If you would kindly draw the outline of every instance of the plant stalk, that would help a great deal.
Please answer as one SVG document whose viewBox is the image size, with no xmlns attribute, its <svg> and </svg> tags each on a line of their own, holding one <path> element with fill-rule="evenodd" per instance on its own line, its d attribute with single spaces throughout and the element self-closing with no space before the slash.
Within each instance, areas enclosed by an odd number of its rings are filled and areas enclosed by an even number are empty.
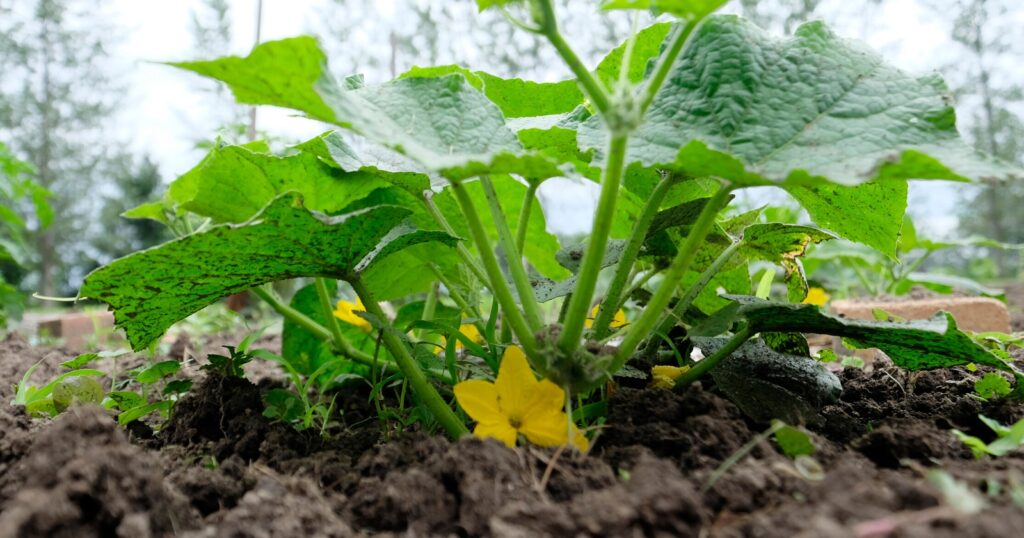
<svg viewBox="0 0 1024 538">
<path fill-rule="evenodd" d="M 554 11 L 552 0 L 537 0 L 537 7 L 540 13 L 537 22 L 541 33 L 549 40 L 563 60 L 573 73 L 589 100 L 602 115 L 607 115 L 611 110 L 613 105 L 609 94 L 599 81 L 586 67 L 560 33 Z"/>
<path fill-rule="evenodd" d="M 605 338 L 609 333 L 609 327 L 620 302 L 621 295 L 627 283 L 634 264 L 643 244 L 650 226 L 660 207 L 661 202 L 675 181 L 666 176 L 657 185 L 646 201 L 640 215 L 635 223 L 617 266 L 613 277 L 594 323 L 594 338 L 599 340 Z"/>
<path fill-rule="evenodd" d="M 460 259 L 471 271 L 476 278 L 482 283 L 486 284 L 488 281 L 484 272 L 473 256 L 461 241 L 456 244 L 456 252 Z M 425 196 L 421 199 L 427 211 L 438 225 L 448 234 L 458 238 L 458 235 L 430 197 Z"/>
<path fill-rule="evenodd" d="M 712 355 L 699 361 L 688 371 L 675 381 L 675 388 L 680 389 L 694 382 L 714 367 L 723 359 L 735 351 L 756 333 L 749 326 L 745 326 L 739 332 L 735 333 L 725 345 Z"/>
<path fill-rule="evenodd" d="M 427 379 L 422 369 L 412 356 L 405 342 L 397 336 L 393 327 L 387 323 L 386 315 L 369 290 L 357 277 L 348 281 L 362 301 L 368 312 L 377 318 L 384 326 L 380 333 L 384 344 L 394 357 L 405 379 L 409 383 L 428 409 L 453 440 L 468 434 L 467 428 Z"/>
<path fill-rule="evenodd" d="M 510 275 L 515 286 L 528 324 L 533 332 L 540 329 L 542 325 L 540 310 L 527 274 L 523 264 L 521 252 L 516 245 L 508 225 L 496 191 L 490 177 L 484 174 L 480 179 L 491 213 L 497 233 L 500 246 L 505 254 Z"/>
<path fill-rule="evenodd" d="M 679 251 L 664 274 L 663 281 L 648 303 L 639 319 L 626 328 L 626 334 L 616 353 L 612 366 L 612 372 L 616 371 L 626 363 L 641 342 L 653 331 L 675 292 L 678 285 L 689 269 L 698 249 L 714 226 L 716 216 L 727 202 L 732 189 L 731 185 L 724 184 L 712 197 L 704 207 L 683 244 L 679 247 Z"/>
<path fill-rule="evenodd" d="M 726 248 L 698 278 L 685 294 L 676 304 L 673 309 L 655 331 L 659 334 L 667 334 L 677 322 L 681 320 L 699 294 L 737 251 L 742 241 L 736 241 Z M 649 340 L 644 350 L 646 355 L 650 356 L 657 351 L 657 344 L 655 340 Z"/>
<path fill-rule="evenodd" d="M 472 199 L 460 182 L 452 182 L 451 187 L 461 207 L 483 263 L 484 267 L 491 290 L 501 307 L 504 322 L 508 322 L 528 357 L 536 357 L 537 346 L 534 334 L 528 322 L 519 308 L 497 260 Z"/>
<path fill-rule="evenodd" d="M 529 221 L 532 211 L 537 190 L 540 184 L 536 182 L 531 181 L 524 196 L 522 207 L 519 216 L 516 229 L 516 236 L 515 243 L 517 252 L 521 255 L 525 256 L 524 250 Z"/>
<path fill-rule="evenodd" d="M 570 354 L 576 350 L 579 345 L 606 250 L 624 165 L 628 136 L 611 136 L 608 156 L 601 187 L 601 191 L 591 232 L 578 275 L 576 286 L 570 299 L 558 344 L 563 351 Z"/>
<path fill-rule="evenodd" d="M 339 321 L 334 315 L 334 311 L 329 292 L 326 283 L 326 279 L 319 277 L 315 277 L 315 286 L 320 303 L 323 315 L 327 320 L 327 324 L 333 338 L 335 345 L 340 349 L 346 347 L 342 342 L 348 343 L 341 331 Z"/>
</svg>

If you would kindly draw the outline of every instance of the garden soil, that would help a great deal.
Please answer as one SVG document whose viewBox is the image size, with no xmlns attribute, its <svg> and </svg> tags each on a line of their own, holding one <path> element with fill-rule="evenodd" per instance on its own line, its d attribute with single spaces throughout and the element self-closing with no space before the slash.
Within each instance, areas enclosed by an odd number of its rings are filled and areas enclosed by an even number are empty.
<svg viewBox="0 0 1024 538">
<path fill-rule="evenodd" d="M 262 417 L 262 394 L 280 382 L 264 376 L 259 382 L 210 376 L 195 367 L 196 384 L 158 435 L 147 427 L 121 428 L 106 410 L 89 406 L 73 407 L 53 421 L 33 420 L 8 404 L 12 387 L 28 367 L 42 359 L 38 380 L 54 374 L 70 354 L 57 349 L 37 349 L 14 337 L 0 344 L 0 537 L 153 537 L 544 536 L 877 537 L 1016 536 L 1024 525 L 1024 488 L 1024 453 L 978 460 L 952 434 L 954 428 L 992 440 L 978 414 L 1009 423 L 1024 417 L 1022 404 L 982 400 L 973 395 L 973 382 L 979 374 L 956 369 L 909 374 L 884 362 L 840 373 L 845 389 L 840 401 L 822 410 L 824 420 L 811 433 L 817 449 L 811 461 L 792 462 L 770 439 L 755 442 L 768 426 L 751 422 L 709 385 L 684 392 L 621 388 L 610 398 L 607 422 L 597 433 L 590 455 L 528 447 L 511 450 L 493 441 L 466 439 L 459 442 L 379 423 L 363 388 L 339 394 L 339 410 L 326 438 L 316 433 L 300 433 Z M 732 466 L 721 466 L 754 440 L 753 448 Z M 946 487 L 934 474 L 944 469 Z"/>
</svg>

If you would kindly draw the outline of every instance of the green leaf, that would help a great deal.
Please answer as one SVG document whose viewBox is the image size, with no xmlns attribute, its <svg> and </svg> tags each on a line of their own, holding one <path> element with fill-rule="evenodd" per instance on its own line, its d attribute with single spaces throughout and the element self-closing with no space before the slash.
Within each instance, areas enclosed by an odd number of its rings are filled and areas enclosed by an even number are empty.
<svg viewBox="0 0 1024 538">
<path fill-rule="evenodd" d="M 649 10 L 655 14 L 668 13 L 684 19 L 698 20 L 703 18 L 717 10 L 728 2 L 728 0 L 605 0 L 600 7 L 604 10 L 627 10 L 636 9 Z"/>
<path fill-rule="evenodd" d="M 411 213 L 407 209 L 390 206 L 373 207 L 329 218 L 306 210 L 299 195 L 285 195 L 275 200 L 251 220 L 243 224 L 218 226 L 121 259 L 95 271 L 86 277 L 79 295 L 107 302 L 113 308 L 117 327 L 123 327 L 134 350 L 145 347 L 173 324 L 222 297 L 269 282 L 305 276 L 320 276 L 351 279 L 380 259 L 409 245 L 432 241 L 451 246 L 456 239 L 441 232 L 418 231 L 406 226 L 395 229 Z"/>
<path fill-rule="evenodd" d="M 167 360 L 152 365 L 139 371 L 134 376 L 139 383 L 146 384 L 151 384 L 162 378 L 175 374 L 180 370 L 181 364 L 176 360 Z"/>
<path fill-rule="evenodd" d="M 301 194 L 308 209 L 330 213 L 337 212 L 355 201 L 364 198 L 377 189 L 389 186 L 388 182 L 373 174 L 359 171 L 345 173 L 329 166 L 312 154 L 301 153 L 284 158 L 251 151 L 241 146 L 214 147 L 189 181 L 193 181 L 194 192 L 188 200 L 177 200 L 183 208 L 200 215 L 210 217 L 216 222 L 244 222 L 258 212 L 273 199 L 286 192 L 297 192 Z"/>
<path fill-rule="evenodd" d="M 847 239 L 873 247 L 892 259 L 896 259 L 897 244 L 902 228 L 903 218 L 907 205 L 907 181 L 889 180 L 881 182 L 870 182 L 850 187 L 841 185 L 827 184 L 808 186 L 790 186 L 785 188 L 807 211 L 812 220 L 818 225 L 830 230 Z"/>
<path fill-rule="evenodd" d="M 626 79 L 633 84 L 637 84 L 642 81 L 647 73 L 649 63 L 661 53 L 662 45 L 673 26 L 668 23 L 658 23 L 643 29 L 636 35 Z M 628 40 L 612 50 L 603 58 L 594 71 L 599 80 L 608 87 L 612 87 L 619 79 L 623 59 L 628 44 Z"/>
<path fill-rule="evenodd" d="M 132 408 L 118 415 L 118 423 L 122 425 L 128 424 L 154 412 L 158 412 L 165 418 L 168 414 L 173 406 L 174 402 L 170 400 L 163 400 L 154 403 Z"/>
<path fill-rule="evenodd" d="M 977 394 L 984 398 L 989 399 L 997 397 L 1003 397 L 1009 395 L 1012 390 L 1009 381 L 997 373 L 991 372 L 986 374 L 975 382 L 974 387 Z"/>
<path fill-rule="evenodd" d="M 666 168 L 697 177 L 718 176 L 739 185 L 836 183 L 853 185 L 873 180 L 938 179 L 960 180 L 1004 178 L 1019 175 L 1019 171 L 975 152 L 959 139 L 947 88 L 937 75 L 913 77 L 883 63 L 879 56 L 853 43 L 837 38 L 819 22 L 804 24 L 791 39 L 774 39 L 745 20 L 733 16 L 711 16 L 695 32 L 630 142 L 627 163 L 638 161 L 647 166 Z M 590 118 L 580 128 L 580 147 L 604 151 L 607 133 L 600 118 Z"/>
<path fill-rule="evenodd" d="M 808 304 L 781 304 L 750 297 L 729 296 L 735 301 L 736 315 L 746 320 L 753 331 L 794 332 L 842 336 L 845 342 L 859 348 L 879 348 L 899 366 L 911 370 L 929 369 L 965 365 L 970 363 L 983 364 L 1012 373 L 1020 380 L 1021 372 L 980 346 L 968 335 L 959 330 L 952 315 L 943 312 L 928 320 L 900 322 L 867 321 L 836 317 L 823 313 L 817 306 Z"/>
<path fill-rule="evenodd" d="M 312 38 L 296 38 L 260 44 L 247 58 L 230 57 L 208 62 L 188 62 L 171 64 L 227 83 L 240 103 L 267 104 L 296 109 L 314 118 L 341 126 L 406 156 L 426 167 L 452 179 L 462 179 L 486 173 L 514 173 L 537 180 L 563 175 L 554 163 L 541 155 L 524 154 L 516 136 L 506 125 L 501 110 L 459 73 L 436 77 L 408 77 L 373 86 L 346 86 L 337 82 L 329 73 L 323 53 Z"/>
<path fill-rule="evenodd" d="M 167 214 L 167 205 L 162 201 L 145 203 L 121 213 L 122 217 L 130 219 L 148 219 L 157 221 L 165 224 L 169 224 L 169 220 Z"/>
<path fill-rule="evenodd" d="M 775 429 L 774 438 L 779 447 L 786 456 L 792 459 L 803 455 L 805 456 L 813 454 L 816 448 L 810 436 L 806 432 L 777 420 L 773 422 L 773 428 Z"/>
<path fill-rule="evenodd" d="M 114 403 L 111 405 L 105 405 L 106 408 L 115 407 L 123 411 L 141 406 L 146 404 L 145 398 L 139 393 L 131 391 L 112 391 L 106 395 Z"/>
<path fill-rule="evenodd" d="M 750 259 L 767 261 L 781 265 L 785 272 L 784 280 L 787 284 L 790 301 L 801 302 L 806 296 L 808 287 L 803 270 L 798 259 L 806 253 L 810 245 L 836 238 L 831 234 L 814 227 L 776 223 L 750 225 L 744 230 L 740 253 Z"/>
</svg>

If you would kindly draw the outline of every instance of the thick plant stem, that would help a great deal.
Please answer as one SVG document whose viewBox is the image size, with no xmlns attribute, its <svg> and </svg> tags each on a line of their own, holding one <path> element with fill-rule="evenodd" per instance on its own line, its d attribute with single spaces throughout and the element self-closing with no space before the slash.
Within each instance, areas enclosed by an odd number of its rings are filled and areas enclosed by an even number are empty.
<svg viewBox="0 0 1024 538">
<path fill-rule="evenodd" d="M 456 244 L 456 252 L 460 259 L 471 271 L 476 278 L 482 283 L 486 284 L 488 281 L 484 272 L 477 261 L 465 246 L 460 242 Z M 453 236 L 458 237 L 454 229 L 437 207 L 431 198 L 424 196 L 422 200 L 425 208 L 439 226 L 447 233 Z"/>
<path fill-rule="evenodd" d="M 607 114 L 612 109 L 612 102 L 607 91 L 598 80 L 585 66 L 560 33 L 554 11 L 552 0 L 538 0 L 539 16 L 538 22 L 540 31 L 552 44 L 560 56 L 576 77 L 584 92 L 597 110 L 603 114 Z"/>
<path fill-rule="evenodd" d="M 534 333 L 542 327 L 540 309 L 522 261 L 521 251 L 517 249 L 495 189 L 490 177 L 485 175 L 480 178 L 481 183 L 490 208 L 500 245 L 505 254 L 510 275 L 518 293 L 527 322 Z"/>
<path fill-rule="evenodd" d="M 427 379 L 422 369 L 412 356 L 406 344 L 395 332 L 394 328 L 388 324 L 386 315 L 369 290 L 357 277 L 349 281 L 369 313 L 376 317 L 384 326 L 381 332 L 383 343 L 394 357 L 404 377 L 427 408 L 453 440 L 468 434 L 467 428 Z"/>
<path fill-rule="evenodd" d="M 656 334 L 667 334 L 672 328 L 684 315 L 698 295 L 718 272 L 734 255 L 742 241 L 736 241 L 726 248 L 698 278 L 683 297 L 678 301 L 671 312 L 661 323 L 656 330 Z M 645 355 L 650 356 L 657 351 L 657 340 L 650 338 L 644 350 Z"/>
<path fill-rule="evenodd" d="M 472 199 L 466 191 L 464 185 L 458 182 L 452 182 L 451 187 L 462 209 L 474 241 L 480 254 L 492 293 L 500 305 L 505 322 L 509 323 L 523 350 L 528 357 L 536 357 L 537 348 L 534 334 L 527 321 L 517 304 L 498 262 Z"/>
<path fill-rule="evenodd" d="M 647 199 L 639 217 L 635 223 L 617 266 L 612 280 L 593 325 L 595 339 L 603 339 L 608 335 L 610 324 L 620 303 L 620 298 L 631 274 L 633 265 L 639 253 L 651 224 L 659 209 L 661 202 L 674 182 L 668 176 L 661 180 Z"/>
<path fill-rule="evenodd" d="M 529 222 L 537 190 L 540 184 L 539 182 L 530 182 L 527 190 L 525 194 L 522 206 L 517 223 L 515 244 L 517 252 L 521 255 L 525 255 L 524 250 Z"/>
<path fill-rule="evenodd" d="M 623 170 L 628 136 L 613 136 L 610 141 L 610 145 L 594 222 L 578 275 L 577 283 L 570 300 L 558 345 L 566 353 L 573 353 L 579 345 L 605 253 L 614 214 L 616 202 Z"/>
<path fill-rule="evenodd" d="M 648 302 L 640 318 L 627 327 L 625 337 L 619 347 L 612 365 L 612 371 L 616 371 L 626 363 L 641 342 L 654 330 L 668 305 L 680 282 L 688 270 L 699 248 L 714 225 L 716 216 L 727 202 L 732 188 L 724 184 L 712 197 L 704 207 L 669 267 L 664 273 L 661 285 Z"/>
<path fill-rule="evenodd" d="M 331 303 L 331 298 L 326 283 L 326 279 L 318 276 L 315 280 L 315 286 L 320 303 L 323 315 L 327 321 L 328 327 L 333 337 L 335 344 L 339 349 L 344 347 L 343 342 L 348 343 L 342 333 L 339 321 L 334 315 L 333 305 Z"/>
<path fill-rule="evenodd" d="M 712 355 L 699 361 L 688 371 L 675 381 L 675 388 L 682 388 L 690 384 L 698 379 L 714 367 L 723 359 L 732 353 L 741 346 L 755 334 L 749 327 L 744 327 L 725 343 L 725 345 Z"/>
<path fill-rule="evenodd" d="M 664 83 L 673 65 L 688 41 L 694 30 L 700 24 L 701 20 L 691 20 L 682 27 L 677 29 L 668 48 L 660 57 L 652 76 L 648 80 L 643 90 L 643 95 L 640 108 L 641 114 L 645 113 L 653 101 L 655 96 Z"/>
</svg>

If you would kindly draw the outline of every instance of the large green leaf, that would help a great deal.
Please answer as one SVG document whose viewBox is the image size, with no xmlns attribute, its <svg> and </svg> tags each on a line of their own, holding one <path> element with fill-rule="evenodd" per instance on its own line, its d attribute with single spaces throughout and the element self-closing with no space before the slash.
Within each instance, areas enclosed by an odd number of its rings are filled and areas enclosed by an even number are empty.
<svg viewBox="0 0 1024 538">
<path fill-rule="evenodd" d="M 873 247 L 891 258 L 895 258 L 907 202 L 908 182 L 903 180 L 888 180 L 860 184 L 852 187 L 834 184 L 825 184 L 809 186 L 790 186 L 786 189 L 806 210 L 815 223 L 848 239 Z"/>
<path fill-rule="evenodd" d="M 418 231 L 401 223 L 411 214 L 408 209 L 390 206 L 372 207 L 332 218 L 304 209 L 301 196 L 289 194 L 276 199 L 248 222 L 237 225 L 222 225 L 122 258 L 87 275 L 79 295 L 107 302 L 114 311 L 117 326 L 123 327 L 133 348 L 141 349 L 158 337 L 171 325 L 222 297 L 269 282 L 306 276 L 320 276 L 351 280 L 375 262 L 407 246 L 428 241 L 452 245 L 456 239 L 444 233 Z"/>
<path fill-rule="evenodd" d="M 826 181 L 849 185 L 883 179 L 944 179 L 959 180 L 1008 177 L 1016 171 L 972 150 L 959 139 L 947 87 L 937 75 L 913 77 L 883 63 L 880 57 L 856 44 L 835 37 L 822 23 L 806 23 L 789 39 L 774 39 L 750 23 L 734 16 L 712 16 L 695 32 L 630 142 L 627 162 L 674 169 L 695 176 L 718 176 L 739 184 L 809 184 Z M 590 118 L 580 129 L 580 147 L 604 151 L 607 135 L 600 118 Z"/>
<path fill-rule="evenodd" d="M 429 169 L 456 180 L 485 173 L 516 173 L 532 179 L 542 179 L 562 175 L 553 162 L 541 156 L 524 153 L 515 135 L 506 125 L 500 109 L 490 101 L 460 73 L 436 77 L 408 77 L 373 86 L 338 83 L 328 72 L 325 56 L 313 38 L 301 37 L 260 44 L 247 58 L 231 57 L 201 62 L 183 62 L 171 64 L 227 83 L 239 102 L 280 106 L 299 110 L 314 118 L 342 126 L 409 157 Z"/>
<path fill-rule="evenodd" d="M 637 9 L 649 10 L 657 14 L 668 13 L 681 18 L 698 20 L 712 13 L 724 5 L 729 0 L 605 0 L 600 7 L 605 10 L 614 10 Z"/>
<path fill-rule="evenodd" d="M 243 222 L 258 212 L 271 200 L 286 192 L 294 191 L 302 194 L 306 209 L 330 213 L 340 211 L 353 202 L 365 197 L 375 190 L 389 186 L 388 182 L 371 173 L 356 171 L 348 173 L 329 166 L 313 155 L 304 153 L 283 157 L 254 152 L 240 146 L 226 146 L 213 149 L 196 171 L 189 176 L 193 190 L 191 199 L 178 201 L 181 207 L 199 215 L 210 217 L 217 222 Z"/>
<path fill-rule="evenodd" d="M 929 320 L 902 322 L 892 322 L 857 320 L 832 316 L 824 313 L 816 306 L 808 304 L 781 304 L 750 297 L 732 297 L 736 315 L 745 319 L 753 330 L 759 332 L 798 332 L 841 336 L 849 343 L 860 348 L 879 348 L 899 366 L 912 370 L 948 367 L 973 363 L 986 365 L 1011 372 L 1020 379 L 1020 372 L 976 343 L 971 337 L 958 329 L 951 314 L 943 312 Z"/>
</svg>

